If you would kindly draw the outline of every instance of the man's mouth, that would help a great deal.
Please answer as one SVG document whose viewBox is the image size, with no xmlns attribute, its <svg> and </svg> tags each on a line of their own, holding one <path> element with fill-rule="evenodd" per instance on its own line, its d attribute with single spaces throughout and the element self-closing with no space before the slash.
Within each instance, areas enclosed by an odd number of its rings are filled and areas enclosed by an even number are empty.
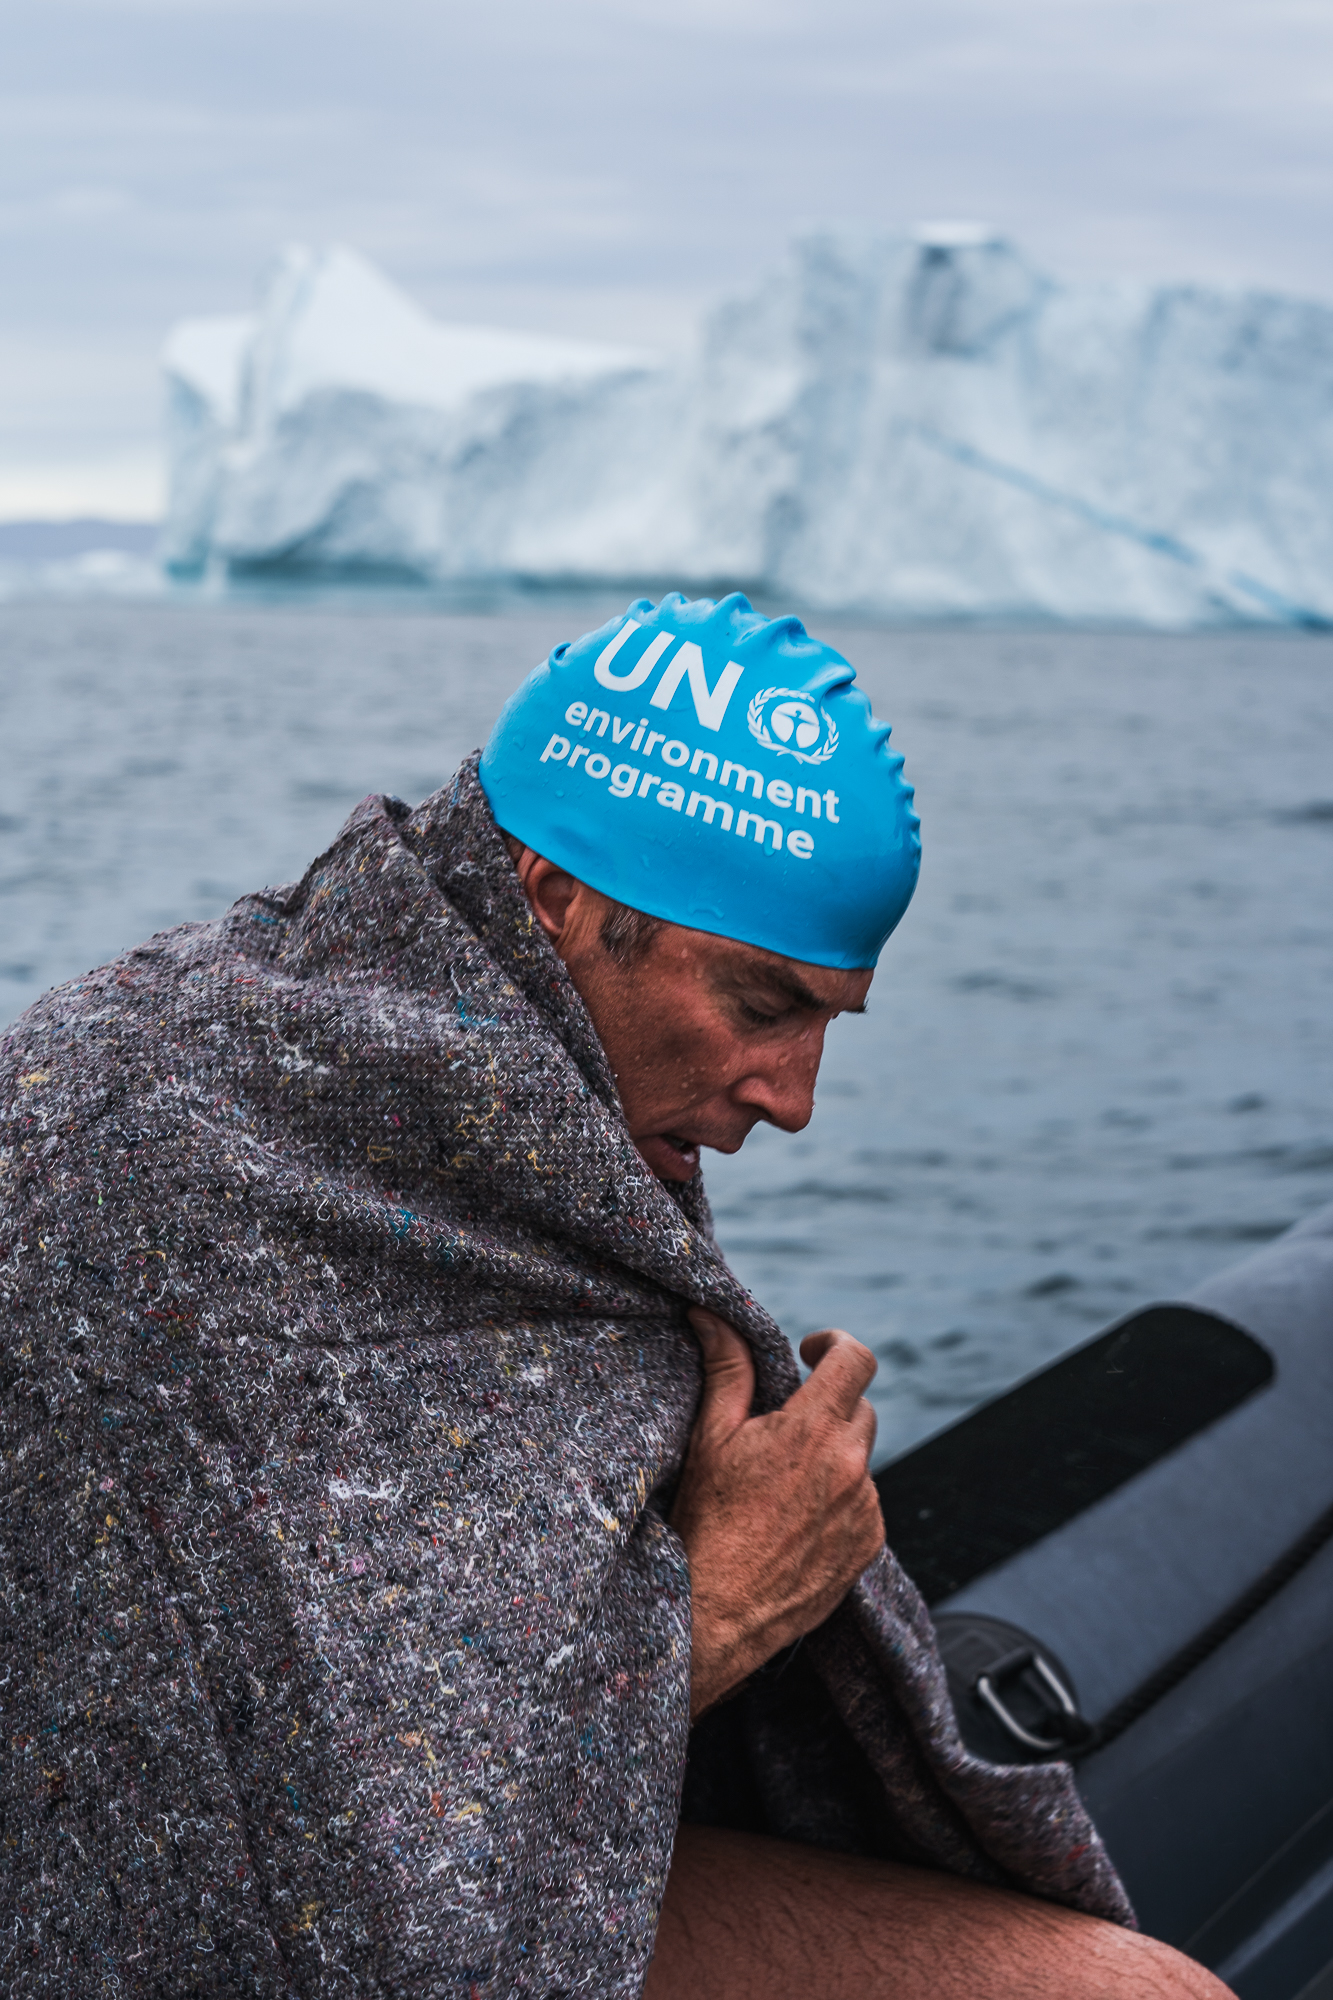
<svg viewBox="0 0 1333 2000">
<path fill-rule="evenodd" d="M 668 1133 L 659 1135 L 660 1143 L 670 1148 L 678 1157 L 683 1167 L 691 1173 L 698 1168 L 700 1148 L 698 1144 L 680 1135 Z"/>
<path fill-rule="evenodd" d="M 659 1178 L 674 1181 L 685 1181 L 691 1179 L 698 1169 L 700 1148 L 698 1143 L 680 1134 L 662 1134 L 658 1133 L 638 1139 L 636 1145 L 646 1164 Z"/>
</svg>

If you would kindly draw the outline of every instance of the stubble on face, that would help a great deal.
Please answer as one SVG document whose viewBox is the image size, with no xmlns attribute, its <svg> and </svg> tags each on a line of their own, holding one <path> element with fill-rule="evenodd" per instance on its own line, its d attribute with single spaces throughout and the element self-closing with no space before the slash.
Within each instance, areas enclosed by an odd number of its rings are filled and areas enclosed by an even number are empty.
<svg viewBox="0 0 1333 2000">
<path fill-rule="evenodd" d="M 872 973 L 808 966 L 759 948 L 666 924 L 629 967 L 579 951 L 570 967 L 616 1077 L 631 1136 L 647 1164 L 663 1179 L 687 1180 L 697 1171 L 701 1146 L 735 1153 L 756 1124 L 765 1120 L 793 1133 L 809 1122 L 826 1029 L 840 1011 L 862 1011 Z"/>
<path fill-rule="evenodd" d="M 628 953 L 608 946 L 608 922 L 626 914 L 619 905 L 506 835 L 535 922 L 544 930 L 585 1003 L 615 1078 L 632 1140 L 648 1166 L 663 1180 L 688 1181 L 698 1169 L 700 1147 L 735 1153 L 758 1121 L 795 1132 L 809 1121 L 826 1028 L 839 1012 L 862 1012 L 873 975 L 871 969 L 839 970 L 806 964 L 757 947 L 660 920 Z"/>
</svg>

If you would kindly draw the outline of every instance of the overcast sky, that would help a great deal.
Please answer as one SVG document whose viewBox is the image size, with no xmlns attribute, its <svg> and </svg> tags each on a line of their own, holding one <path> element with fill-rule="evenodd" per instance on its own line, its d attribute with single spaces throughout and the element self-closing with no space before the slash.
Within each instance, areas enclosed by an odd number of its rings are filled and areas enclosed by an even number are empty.
<svg viewBox="0 0 1333 2000">
<path fill-rule="evenodd" d="M 1052 273 L 1198 278 L 1333 297 L 1333 5 L 1324 0 L 626 0 L 43 0 L 8 12 L 0 77 L 0 519 L 85 511 L 149 515 L 156 499 L 157 347 L 175 317 L 247 307 L 263 264 L 282 242 L 343 240 L 361 248 L 440 315 L 678 347 L 709 300 L 755 281 L 802 225 L 844 221 L 895 229 L 918 219 L 976 217 L 1004 230 Z"/>
</svg>

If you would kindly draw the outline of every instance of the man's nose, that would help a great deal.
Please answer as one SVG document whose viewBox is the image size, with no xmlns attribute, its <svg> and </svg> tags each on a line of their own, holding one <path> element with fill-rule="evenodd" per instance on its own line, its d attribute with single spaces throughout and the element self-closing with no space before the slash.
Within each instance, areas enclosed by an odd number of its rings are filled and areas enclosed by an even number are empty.
<svg viewBox="0 0 1333 2000">
<path fill-rule="evenodd" d="M 759 1112 L 765 1120 L 788 1132 L 802 1131 L 812 1116 L 815 1087 L 823 1049 L 824 1029 L 822 1025 L 770 1054 L 733 1087 L 732 1099 Z"/>
</svg>

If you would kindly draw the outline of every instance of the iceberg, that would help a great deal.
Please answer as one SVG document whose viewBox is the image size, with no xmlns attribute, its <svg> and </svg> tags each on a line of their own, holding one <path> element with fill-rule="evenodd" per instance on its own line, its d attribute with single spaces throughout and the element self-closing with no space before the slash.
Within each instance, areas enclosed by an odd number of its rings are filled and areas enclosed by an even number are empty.
<svg viewBox="0 0 1333 2000">
<path fill-rule="evenodd" d="M 169 495 L 162 550 L 168 569 L 187 572 L 209 566 L 403 571 L 424 575 L 468 575 L 483 547 L 482 535 L 463 536 L 469 503 L 479 485 L 495 484 L 507 439 L 530 411 L 644 374 L 655 359 L 623 349 L 434 321 L 366 260 L 344 246 L 317 253 L 297 245 L 277 260 L 255 315 L 182 321 L 170 332 L 164 352 Z"/>
<path fill-rule="evenodd" d="M 1179 627 L 1244 619 L 1306 624 L 1333 621 L 1333 308 L 1280 295 L 1183 285 L 1060 283 L 983 225 L 938 222 L 895 236 L 818 231 L 801 238 L 763 283 L 712 312 L 687 359 L 435 321 L 354 251 L 290 249 L 278 263 L 253 316 L 183 322 L 166 343 L 170 499 L 162 553 L 175 571 L 406 575 L 437 583 L 485 579 L 745 587 L 807 606 L 902 618 L 1038 618 Z"/>
</svg>

